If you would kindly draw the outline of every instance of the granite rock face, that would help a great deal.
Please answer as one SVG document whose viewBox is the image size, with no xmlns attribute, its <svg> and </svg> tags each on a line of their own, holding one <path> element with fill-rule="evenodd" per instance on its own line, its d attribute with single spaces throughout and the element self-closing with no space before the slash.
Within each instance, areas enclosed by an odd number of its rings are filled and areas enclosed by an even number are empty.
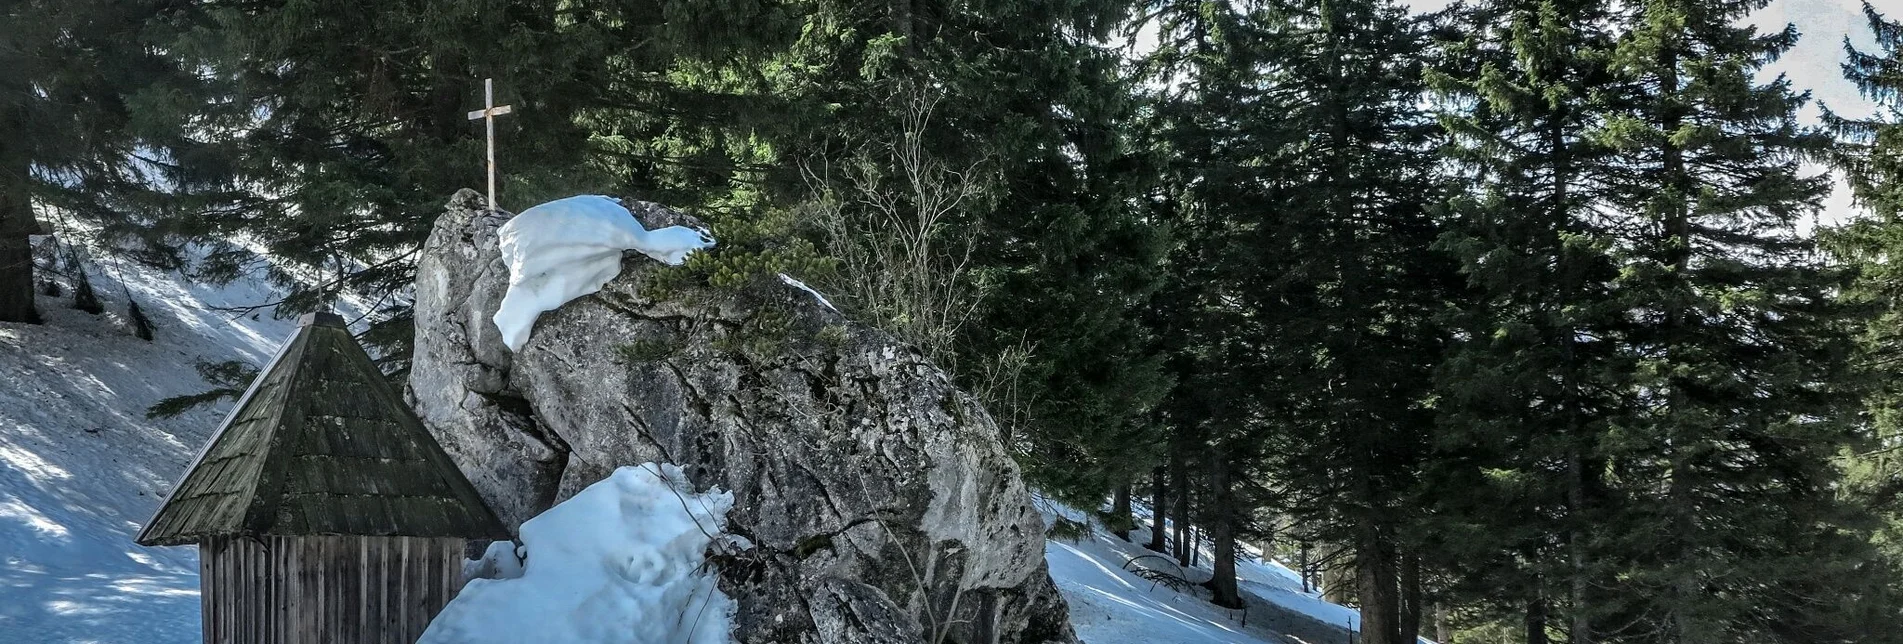
<svg viewBox="0 0 1903 644">
<path fill-rule="evenodd" d="M 495 233 L 509 214 L 482 211 L 480 198 L 465 190 L 440 218 L 419 262 L 416 292 L 416 343 L 409 393 L 420 416 L 510 528 L 622 466 L 660 460 L 681 465 L 698 487 L 717 485 L 736 495 L 729 530 L 755 544 L 746 552 L 717 555 L 723 590 L 739 603 L 734 640 L 747 643 L 1072 642 L 1067 611 L 1045 571 L 1043 525 L 989 415 L 922 355 L 881 332 L 851 322 L 799 289 L 768 278 L 738 290 L 684 285 L 651 259 L 629 252 L 620 275 L 595 293 L 541 316 L 523 350 L 510 354 L 490 320 L 508 284 Z M 645 226 L 698 225 L 692 218 L 653 203 L 627 201 L 630 210 Z"/>
</svg>

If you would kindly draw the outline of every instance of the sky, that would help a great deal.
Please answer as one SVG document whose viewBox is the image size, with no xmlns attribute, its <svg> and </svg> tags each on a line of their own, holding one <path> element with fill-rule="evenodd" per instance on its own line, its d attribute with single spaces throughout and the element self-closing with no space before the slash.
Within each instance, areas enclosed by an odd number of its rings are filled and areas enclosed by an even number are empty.
<svg viewBox="0 0 1903 644">
<path fill-rule="evenodd" d="M 1874 38 L 1867 26 L 1859 0 L 1777 0 L 1753 16 L 1753 22 L 1764 32 L 1788 24 L 1796 25 L 1801 37 L 1797 45 L 1781 59 L 1764 71 L 1767 78 L 1782 73 L 1792 80 L 1794 86 L 1811 91 L 1813 102 L 1800 113 L 1807 122 L 1815 122 L 1822 105 L 1843 116 L 1867 116 L 1874 112 L 1875 106 L 1860 95 L 1854 86 L 1842 76 L 1840 67 L 1845 38 L 1861 50 L 1868 51 L 1874 47 Z M 1857 213 L 1847 187 L 1839 180 L 1836 190 L 1826 201 L 1818 218 L 1820 223 L 1833 224 L 1848 220 Z M 1871 4 L 1879 11 L 1892 16 L 1903 15 L 1903 0 L 1872 0 Z"/>
</svg>

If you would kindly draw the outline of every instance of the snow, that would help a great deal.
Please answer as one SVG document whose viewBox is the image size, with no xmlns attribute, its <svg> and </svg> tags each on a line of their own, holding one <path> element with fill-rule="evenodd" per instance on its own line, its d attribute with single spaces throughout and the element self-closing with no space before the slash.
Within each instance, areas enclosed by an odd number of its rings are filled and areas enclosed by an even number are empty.
<svg viewBox="0 0 1903 644">
<path fill-rule="evenodd" d="M 1150 642 L 1209 643 L 1276 642 L 1271 634 L 1252 632 L 1224 613 L 1229 613 L 1202 598 L 1175 591 L 1138 577 L 1122 567 L 1127 558 L 1125 551 L 1103 540 L 1121 541 L 1110 535 L 1095 535 L 1088 541 L 1074 543 L 1048 541 L 1045 548 L 1051 575 L 1069 605 L 1073 625 L 1084 644 L 1137 644 Z"/>
<path fill-rule="evenodd" d="M 718 589 L 705 555 L 710 546 L 729 545 L 736 540 L 720 538 L 733 496 L 716 488 L 696 494 L 678 466 L 652 463 L 618 469 L 611 476 L 521 525 L 521 550 L 492 547 L 484 560 L 498 557 L 503 561 L 525 554 L 519 578 L 473 579 L 430 625 L 418 644 L 463 644 L 539 642 L 622 644 L 720 644 L 728 641 L 734 602 Z"/>
<path fill-rule="evenodd" d="M 617 199 L 597 195 L 579 195 L 534 206 L 515 216 L 499 229 L 500 247 L 510 272 L 509 288 L 493 320 L 511 351 L 519 350 L 528 338 L 539 315 L 574 299 L 594 293 L 619 273 L 623 250 L 635 250 L 667 265 L 679 265 L 694 251 L 713 247 L 715 240 L 700 231 L 676 225 L 648 232 Z"/>
<path fill-rule="evenodd" d="M 837 311 L 837 308 L 833 305 L 821 294 L 803 282 L 784 273 L 779 273 L 778 277 L 786 284 L 810 294 L 817 302 L 829 309 Z"/>
<path fill-rule="evenodd" d="M 466 560 L 463 569 L 464 579 L 511 579 L 520 578 L 524 572 L 525 551 L 521 546 L 513 541 L 497 541 L 491 543 L 480 558 L 476 560 Z"/>
<path fill-rule="evenodd" d="M 1238 583 L 1247 607 L 1235 611 L 1211 604 L 1207 591 L 1195 586 L 1181 591 L 1137 575 L 1135 569 L 1154 569 L 1198 583 L 1210 578 L 1209 551 L 1204 548 L 1199 566 L 1183 569 L 1170 559 L 1112 535 L 1085 512 L 1049 499 L 1039 498 L 1034 501 L 1048 523 L 1059 517 L 1092 526 L 1088 535 L 1075 541 L 1047 540 L 1046 555 L 1053 580 L 1070 607 L 1072 624 L 1083 644 L 1131 644 L 1161 642 L 1241 644 L 1299 642 L 1310 644 L 1347 644 L 1360 625 L 1358 611 L 1323 600 L 1317 592 L 1303 592 L 1299 574 L 1248 545 L 1240 545 L 1243 555 L 1237 562 Z M 1148 521 L 1147 508 L 1138 503 L 1135 509 L 1140 524 Z M 1149 534 L 1145 524 L 1131 534 L 1136 539 Z"/>
<path fill-rule="evenodd" d="M 197 561 L 193 547 L 144 548 L 131 540 L 222 418 L 222 409 L 199 409 L 171 419 L 145 419 L 145 409 L 162 398 L 208 390 L 192 366 L 197 362 L 239 359 L 261 366 L 294 329 L 294 320 L 234 316 L 214 309 L 275 301 L 282 293 L 257 279 L 244 279 L 222 286 L 196 284 L 175 273 L 96 255 L 88 274 L 107 312 L 96 316 L 71 309 L 70 295 L 38 298 L 43 325 L 0 323 L 0 642 L 167 644 L 200 641 Z M 155 325 L 155 342 L 140 341 L 125 330 L 125 294 L 128 290 Z"/>
</svg>

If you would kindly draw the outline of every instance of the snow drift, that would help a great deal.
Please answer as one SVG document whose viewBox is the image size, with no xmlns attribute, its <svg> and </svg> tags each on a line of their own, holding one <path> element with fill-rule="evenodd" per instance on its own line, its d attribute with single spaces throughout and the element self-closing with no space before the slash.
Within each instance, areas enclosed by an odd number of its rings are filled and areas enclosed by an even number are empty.
<svg viewBox="0 0 1903 644">
<path fill-rule="evenodd" d="M 700 231 L 677 225 L 649 231 L 616 199 L 596 194 L 564 198 L 529 208 L 508 221 L 499 231 L 500 246 L 510 274 L 508 290 L 493 320 L 511 351 L 519 350 L 527 340 L 538 316 L 567 302 L 596 292 L 619 273 L 623 250 L 635 250 L 667 265 L 679 265 L 694 251 L 712 247 L 716 241 Z"/>
<path fill-rule="evenodd" d="M 728 641 L 734 602 L 716 587 L 716 578 L 704 559 L 708 547 L 716 542 L 745 544 L 722 534 L 734 497 L 716 488 L 696 494 L 676 465 L 649 463 L 619 468 L 610 476 L 520 526 L 522 566 L 518 578 L 472 580 L 433 622 L 418 644 L 463 644 L 539 642 L 622 644 L 720 644 Z M 486 556 L 510 558 L 517 555 L 501 541 Z M 512 561 L 498 561 L 499 568 L 514 574 Z"/>
</svg>

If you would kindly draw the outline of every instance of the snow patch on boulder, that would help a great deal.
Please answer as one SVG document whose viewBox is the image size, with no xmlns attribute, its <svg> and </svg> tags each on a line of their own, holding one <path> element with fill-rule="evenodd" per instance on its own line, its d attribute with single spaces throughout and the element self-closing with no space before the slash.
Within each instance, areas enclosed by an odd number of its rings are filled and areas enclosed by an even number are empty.
<svg viewBox="0 0 1903 644">
<path fill-rule="evenodd" d="M 746 542 L 722 537 L 734 497 L 716 487 L 697 494 L 676 465 L 649 463 L 617 469 L 612 475 L 521 525 L 519 552 L 500 541 L 490 552 L 505 569 L 518 553 L 524 558 L 517 578 L 473 579 L 432 623 L 418 644 L 467 644 L 535 642 L 582 644 L 715 644 L 729 641 L 735 602 L 718 589 L 714 572 L 704 559 L 710 546 L 729 550 Z"/>
<path fill-rule="evenodd" d="M 585 295 L 593 294 L 620 272 L 623 250 L 635 250 L 667 265 L 680 265 L 692 252 L 713 247 L 716 241 L 701 231 L 677 225 L 649 231 L 615 198 L 597 195 L 584 195 L 566 198 L 531 207 L 511 219 L 498 230 L 500 247 L 509 271 L 509 286 L 499 309 L 492 318 L 510 351 L 518 351 L 526 342 L 539 315 Z"/>
<path fill-rule="evenodd" d="M 816 290 L 801 281 L 790 276 L 785 273 L 778 273 L 778 277 L 786 284 L 809 294 L 820 304 L 833 311 L 839 310 Z"/>
</svg>

